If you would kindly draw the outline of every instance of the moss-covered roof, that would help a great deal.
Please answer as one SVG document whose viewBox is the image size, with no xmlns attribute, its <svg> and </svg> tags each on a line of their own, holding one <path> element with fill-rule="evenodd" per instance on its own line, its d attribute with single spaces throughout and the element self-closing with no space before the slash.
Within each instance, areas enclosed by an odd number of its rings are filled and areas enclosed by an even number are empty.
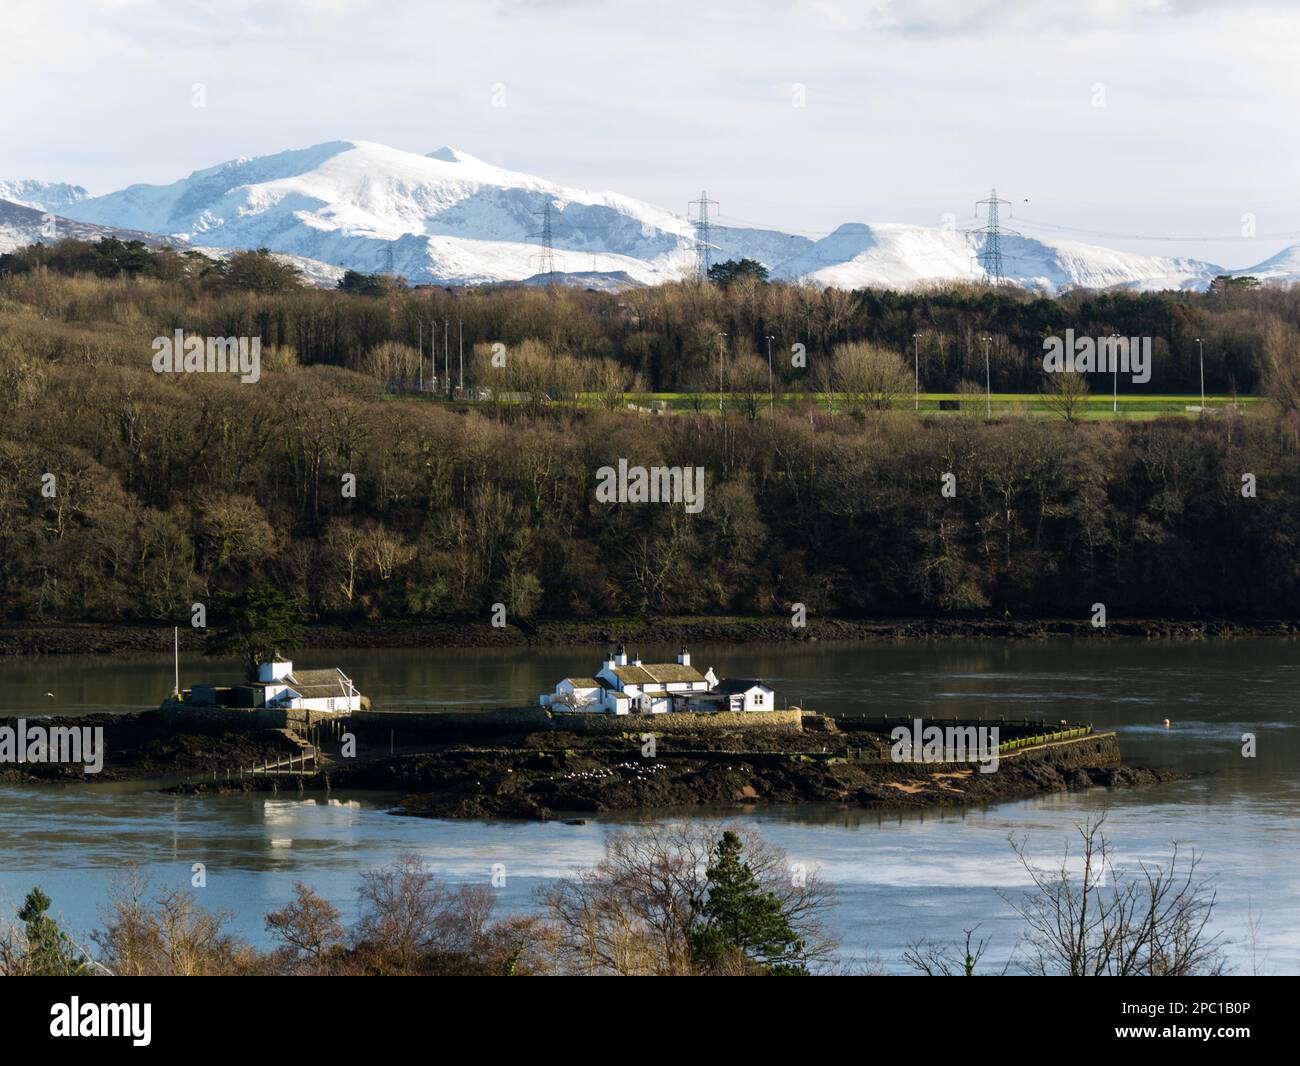
<svg viewBox="0 0 1300 1066">
<path fill-rule="evenodd" d="M 616 666 L 612 668 L 612 673 L 625 683 L 640 684 L 705 681 L 704 677 L 694 667 L 677 663 L 664 663 L 662 664 L 651 664 Z"/>
</svg>

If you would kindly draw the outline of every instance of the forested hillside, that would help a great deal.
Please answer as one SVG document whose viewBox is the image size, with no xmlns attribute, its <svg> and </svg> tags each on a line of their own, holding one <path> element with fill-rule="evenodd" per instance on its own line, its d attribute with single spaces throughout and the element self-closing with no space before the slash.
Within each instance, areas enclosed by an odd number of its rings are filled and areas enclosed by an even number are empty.
<svg viewBox="0 0 1300 1066">
<path fill-rule="evenodd" d="M 1080 296 L 1061 301 L 974 290 L 917 296 L 808 290 L 758 283 L 726 289 L 682 285 L 615 296 L 526 290 L 319 292 L 258 278 L 257 262 L 224 270 L 176 256 L 153 273 L 26 265 L 6 256 L 0 290 L 0 611 L 5 619 L 188 620 L 189 604 L 267 580 L 323 618 L 485 618 L 496 601 L 516 617 L 788 611 L 794 602 L 824 614 L 1040 613 L 1085 616 L 1098 600 L 1114 615 L 1295 613 L 1300 583 L 1300 471 L 1294 411 L 1296 293 L 1229 290 L 1200 297 Z M 968 339 L 995 328 L 1001 349 L 993 388 L 1036 388 L 1029 338 L 1046 327 L 1158 332 L 1180 356 L 1170 387 L 1182 388 L 1187 335 L 1215 338 L 1212 388 L 1255 388 L 1266 378 L 1280 402 L 1214 418 L 1078 424 L 1041 416 L 983 420 L 982 408 L 917 419 L 907 406 L 828 404 L 786 364 L 781 371 L 796 399 L 783 406 L 657 415 L 626 410 L 642 388 L 680 388 L 695 373 L 716 373 L 717 335 L 807 344 L 810 375 L 844 342 L 863 339 L 903 357 L 921 327 L 942 335 L 952 382 L 968 376 Z M 491 343 L 503 343 L 516 361 L 576 393 L 594 389 L 607 403 L 458 403 L 389 390 L 411 366 L 416 315 L 450 321 L 454 373 L 457 323 L 464 321 L 468 377 L 490 373 Z M 203 335 L 260 335 L 263 373 L 255 385 L 229 375 L 153 373 L 151 340 L 179 328 Z M 623 458 L 634 464 L 704 467 L 707 497 L 699 515 L 675 506 L 597 503 L 596 470 Z M 356 475 L 356 497 L 343 494 L 344 474 Z M 955 497 L 941 494 L 944 474 L 954 474 Z M 1256 496 L 1243 496 L 1243 475 L 1254 474 Z"/>
</svg>

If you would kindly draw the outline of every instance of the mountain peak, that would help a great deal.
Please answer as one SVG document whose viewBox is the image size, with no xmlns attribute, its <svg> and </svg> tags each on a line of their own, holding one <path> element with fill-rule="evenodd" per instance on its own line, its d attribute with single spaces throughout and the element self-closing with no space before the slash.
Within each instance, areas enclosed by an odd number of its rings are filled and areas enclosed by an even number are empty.
<svg viewBox="0 0 1300 1066">
<path fill-rule="evenodd" d="M 27 180 L 7 181 L 0 179 L 0 199 L 28 207 L 51 211 L 74 204 L 89 198 L 86 188 L 68 183 Z"/>
<path fill-rule="evenodd" d="M 615 193 L 593 193 L 502 168 L 446 144 L 424 155 L 370 141 L 346 139 L 225 163 L 165 186 L 138 186 L 72 204 L 59 213 L 83 222 L 170 235 L 217 248 L 269 247 L 273 251 L 367 272 L 392 269 L 414 282 L 473 284 L 528 279 L 538 274 L 539 234 L 549 210 L 555 272 L 584 278 L 621 273 L 644 285 L 693 274 L 695 234 L 689 221 L 663 208 Z M 869 285 L 897 288 L 943 280 L 981 280 L 978 239 L 952 228 L 849 222 L 818 240 L 774 230 L 717 226 L 710 231 L 715 260 L 751 258 L 766 264 L 774 277 L 850 289 Z M 1008 237 L 1009 277 L 1030 288 L 1205 288 L 1220 268 L 1199 261 L 1133 254 L 1072 242 Z M 1300 266 L 1284 253 L 1267 265 L 1269 279 L 1296 276 Z"/>
</svg>

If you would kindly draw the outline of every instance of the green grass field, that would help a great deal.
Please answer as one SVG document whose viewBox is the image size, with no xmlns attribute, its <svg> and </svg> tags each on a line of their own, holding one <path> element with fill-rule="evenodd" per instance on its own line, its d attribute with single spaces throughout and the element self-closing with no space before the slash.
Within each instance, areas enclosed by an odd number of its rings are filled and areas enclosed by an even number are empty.
<svg viewBox="0 0 1300 1066">
<path fill-rule="evenodd" d="M 1201 401 L 1200 396 L 1174 395 L 1168 396 L 1120 395 L 1116 401 L 1112 396 L 1099 394 L 1086 396 L 1082 401 L 1083 417 L 1089 420 L 1139 420 L 1170 416 L 1196 417 Z M 921 393 L 919 400 L 919 413 L 941 415 L 969 413 L 984 414 L 986 407 L 985 397 L 948 393 Z M 988 404 L 993 417 L 1024 413 L 1059 418 L 1040 394 L 993 393 Z M 654 407 L 661 404 L 669 410 L 688 413 L 700 405 L 704 413 L 718 411 L 718 394 L 705 394 L 701 397 L 680 393 L 655 393 L 627 399 L 630 404 Z M 1205 406 L 1208 411 L 1234 407 L 1247 408 L 1262 401 L 1259 397 L 1206 396 Z M 746 410 L 748 405 L 740 398 L 728 394 L 725 401 L 729 410 Z M 777 404 L 803 402 L 805 396 L 779 395 L 774 399 Z M 909 396 L 899 401 L 894 408 L 899 411 L 914 411 L 913 398 Z M 963 403 L 963 409 L 950 411 L 941 409 L 942 400 Z M 815 398 L 819 406 L 827 407 L 827 398 L 820 394 Z M 583 403 L 597 404 L 597 397 L 583 397 Z"/>
<path fill-rule="evenodd" d="M 1117 399 L 1109 395 L 1091 394 L 1081 400 L 1081 419 L 1093 421 L 1116 420 L 1147 420 L 1163 417 L 1198 417 L 1201 400 L 1198 395 L 1120 395 Z M 718 393 L 626 393 L 622 409 L 657 412 L 717 414 L 719 409 Z M 922 393 L 916 408 L 911 396 L 901 397 L 892 409 L 901 413 L 916 411 L 925 416 L 984 416 L 987 401 L 982 394 Z M 1061 418 L 1041 394 L 993 393 L 987 403 L 992 417 L 1024 415 L 1052 418 Z M 1253 396 L 1212 395 L 1206 397 L 1205 406 L 1210 413 L 1235 408 L 1245 410 L 1268 400 Z M 779 394 L 774 398 L 777 405 L 792 406 L 812 399 L 824 410 L 832 407 L 825 394 Z M 746 398 L 729 393 L 725 398 L 727 412 L 748 412 L 751 405 Z M 604 406 L 604 397 L 588 392 L 579 396 L 578 406 L 596 408 Z M 492 401 L 458 400 L 454 404 L 464 408 L 491 407 Z M 526 400 L 513 398 L 502 402 L 508 405 L 522 405 Z M 962 404 L 958 409 L 945 409 L 940 405 L 949 402 Z M 765 395 L 758 406 L 760 412 L 768 407 Z M 842 404 L 835 403 L 834 410 L 843 410 Z"/>
</svg>

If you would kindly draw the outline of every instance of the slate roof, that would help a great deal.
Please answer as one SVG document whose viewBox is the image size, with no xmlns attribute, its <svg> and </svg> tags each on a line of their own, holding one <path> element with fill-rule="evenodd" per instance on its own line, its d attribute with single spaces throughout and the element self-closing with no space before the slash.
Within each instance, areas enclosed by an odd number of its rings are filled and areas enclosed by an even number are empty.
<svg viewBox="0 0 1300 1066">
<path fill-rule="evenodd" d="M 580 677 L 576 678 L 568 678 L 564 679 L 576 688 L 599 688 L 600 684 L 595 678 L 585 677 Z"/>
<path fill-rule="evenodd" d="M 346 684 L 341 671 L 336 668 L 330 669 L 306 670 L 296 670 L 284 679 L 284 683 L 291 684 L 297 691 L 303 686 L 309 687 L 331 686 L 337 689 L 346 689 Z"/>
<path fill-rule="evenodd" d="M 611 672 L 623 682 L 642 685 L 650 683 L 695 682 L 706 680 L 693 666 L 683 665 L 679 663 L 664 663 L 662 664 L 650 664 L 619 666 L 613 667 Z"/>
<path fill-rule="evenodd" d="M 715 693 L 726 695 L 744 693 L 756 687 L 762 687 L 772 692 L 772 688 L 760 679 L 731 678 L 720 681 L 711 691 Z"/>
</svg>

